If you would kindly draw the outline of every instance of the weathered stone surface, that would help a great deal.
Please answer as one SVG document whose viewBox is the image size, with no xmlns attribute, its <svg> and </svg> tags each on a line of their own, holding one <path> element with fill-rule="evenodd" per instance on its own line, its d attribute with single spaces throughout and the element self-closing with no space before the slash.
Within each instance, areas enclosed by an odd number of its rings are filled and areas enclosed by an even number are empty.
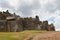
<svg viewBox="0 0 60 40">
<path fill-rule="evenodd" d="M 17 32 L 25 30 L 44 30 L 51 31 L 55 31 L 55 28 L 53 24 L 50 24 L 49 26 L 48 21 L 43 21 L 43 22 L 39 20 L 39 17 L 37 16 L 34 18 L 30 17 L 22 18 L 14 13 L 14 14 L 9 13 L 8 9 L 6 12 L 0 12 L 0 31 L 11 32 Z"/>
</svg>

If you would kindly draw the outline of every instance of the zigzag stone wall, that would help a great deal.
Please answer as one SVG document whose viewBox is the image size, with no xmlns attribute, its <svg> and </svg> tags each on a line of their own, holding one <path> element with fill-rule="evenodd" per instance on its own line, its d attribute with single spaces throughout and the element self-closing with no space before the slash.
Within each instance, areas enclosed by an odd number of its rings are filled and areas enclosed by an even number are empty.
<svg viewBox="0 0 60 40">
<path fill-rule="evenodd" d="M 22 18 L 18 15 L 17 16 L 14 12 L 13 14 L 9 13 L 8 9 L 6 12 L 0 12 L 0 31 L 5 32 L 19 32 L 25 30 L 44 30 L 51 31 L 55 31 L 55 28 L 53 24 L 50 24 L 49 26 L 48 21 L 43 21 L 43 22 L 39 20 L 39 17 L 37 16 L 34 18 L 30 17 Z"/>
</svg>

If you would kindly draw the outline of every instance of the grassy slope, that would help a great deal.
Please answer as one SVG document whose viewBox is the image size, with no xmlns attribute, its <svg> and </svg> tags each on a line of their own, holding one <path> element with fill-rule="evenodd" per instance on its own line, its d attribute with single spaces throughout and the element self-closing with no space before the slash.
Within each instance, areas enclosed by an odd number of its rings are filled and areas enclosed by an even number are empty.
<svg viewBox="0 0 60 40">
<path fill-rule="evenodd" d="M 45 32 L 47 31 L 42 31 L 32 30 L 28 31 L 30 30 L 26 30 L 22 32 L 0 32 L 0 40 L 24 40 L 22 39 L 26 38 L 26 36 L 30 34 L 34 36 L 35 34 Z"/>
</svg>

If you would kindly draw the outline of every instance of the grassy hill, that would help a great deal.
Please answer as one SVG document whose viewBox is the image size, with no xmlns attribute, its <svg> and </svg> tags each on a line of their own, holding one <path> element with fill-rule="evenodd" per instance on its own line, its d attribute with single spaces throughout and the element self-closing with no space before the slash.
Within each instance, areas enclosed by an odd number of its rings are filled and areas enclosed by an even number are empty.
<svg viewBox="0 0 60 40">
<path fill-rule="evenodd" d="M 39 31 L 35 30 L 26 30 L 22 32 L 0 32 L 0 40 L 23 40 L 28 37 L 31 37 L 37 34 L 42 33 L 47 31 L 43 30 L 40 31 L 38 30 Z M 33 38 L 28 39 L 31 40 Z M 29 35 L 31 36 L 28 36 Z"/>
</svg>

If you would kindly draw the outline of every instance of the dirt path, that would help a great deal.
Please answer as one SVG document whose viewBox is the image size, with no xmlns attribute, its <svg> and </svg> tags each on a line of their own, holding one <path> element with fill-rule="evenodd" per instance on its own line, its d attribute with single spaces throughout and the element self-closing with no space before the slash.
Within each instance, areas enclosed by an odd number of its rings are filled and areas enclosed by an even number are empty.
<svg viewBox="0 0 60 40">
<path fill-rule="evenodd" d="M 41 33 L 37 34 L 34 36 L 33 36 L 31 40 L 60 40 L 60 32 L 48 32 L 44 33 Z M 28 37 L 28 38 L 25 39 L 27 40 L 32 37 Z"/>
<path fill-rule="evenodd" d="M 34 37 L 33 36 L 33 35 L 27 35 L 25 39 L 23 40 L 29 40 Z"/>
</svg>

